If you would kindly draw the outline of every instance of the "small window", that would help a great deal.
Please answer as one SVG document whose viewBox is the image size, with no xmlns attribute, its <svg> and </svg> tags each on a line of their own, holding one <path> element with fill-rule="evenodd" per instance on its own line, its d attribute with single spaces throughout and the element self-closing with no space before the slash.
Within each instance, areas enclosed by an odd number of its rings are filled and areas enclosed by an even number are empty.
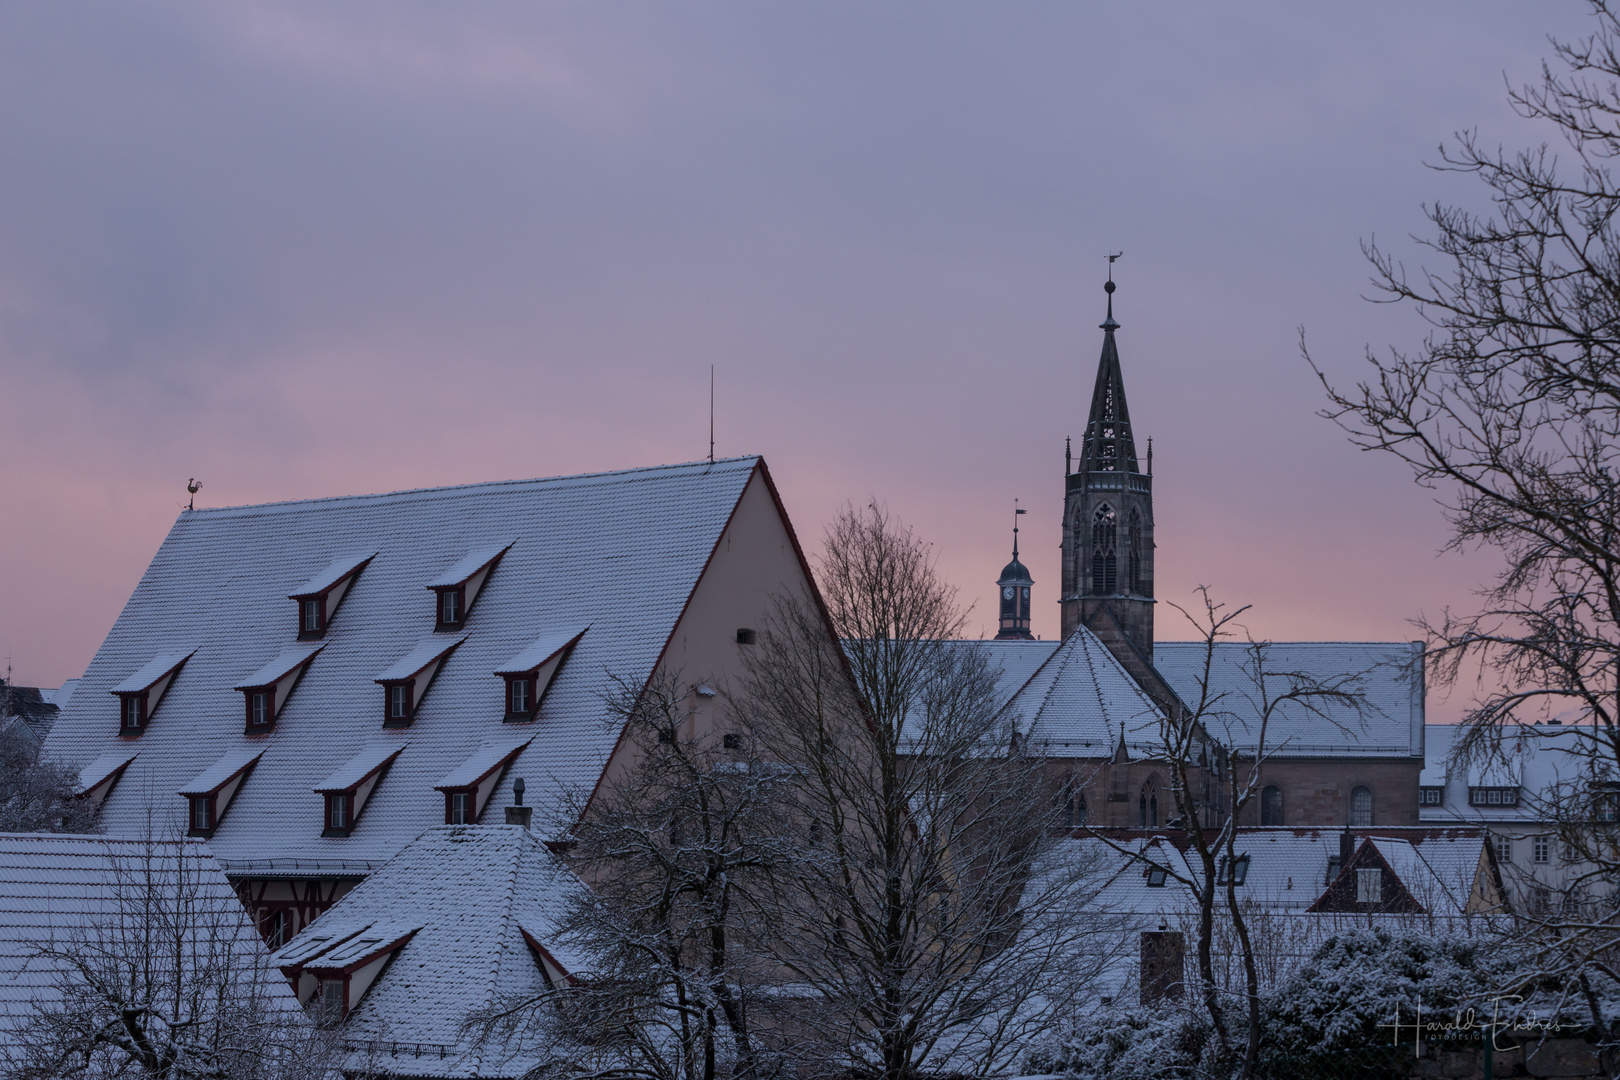
<svg viewBox="0 0 1620 1080">
<path fill-rule="evenodd" d="M 1535 886 L 1532 892 L 1532 904 L 1535 914 L 1545 915 L 1551 912 L 1553 907 L 1551 890 L 1545 886 Z"/>
<path fill-rule="evenodd" d="M 347 835 L 350 827 L 350 819 L 351 795 L 344 793 L 326 795 L 327 821 L 327 831 L 336 834 Z"/>
<path fill-rule="evenodd" d="M 474 815 L 473 792 L 464 790 L 446 792 L 446 823 L 453 825 L 473 824 Z"/>
<path fill-rule="evenodd" d="M 1247 854 L 1242 854 L 1231 860 L 1229 865 L 1227 860 L 1224 856 L 1218 865 L 1217 884 L 1227 884 L 1229 880 L 1232 885 L 1240 886 L 1245 884 L 1251 857 Z"/>
<path fill-rule="evenodd" d="M 741 736 L 735 733 L 724 733 L 722 740 L 723 748 L 727 750 L 740 750 L 742 746 Z"/>
<path fill-rule="evenodd" d="M 1371 827 L 1373 823 L 1373 803 L 1371 790 L 1364 786 L 1359 786 L 1353 789 L 1351 797 L 1351 809 L 1349 817 L 1349 826 L 1354 827 Z"/>
<path fill-rule="evenodd" d="M 213 797 L 205 795 L 190 797 L 190 830 L 192 834 L 201 835 L 206 835 L 213 829 Z"/>
<path fill-rule="evenodd" d="M 1551 838 L 1547 836 L 1536 836 L 1533 840 L 1533 863 L 1549 863 L 1551 852 Z"/>
<path fill-rule="evenodd" d="M 1510 863 L 1512 855 L 1512 838 L 1502 834 L 1493 834 L 1492 841 L 1494 852 L 1499 862 L 1504 863 Z"/>
<path fill-rule="evenodd" d="M 1443 787 L 1437 786 L 1426 786 L 1420 788 L 1420 806 L 1443 806 Z"/>
<path fill-rule="evenodd" d="M 437 629 L 457 628 L 462 624 L 464 616 L 463 589 L 459 587 L 438 589 Z"/>
<path fill-rule="evenodd" d="M 287 912 L 279 909 L 270 913 L 263 921 L 261 925 L 261 934 L 264 939 L 267 949 L 273 952 L 283 946 L 286 942 Z"/>
<path fill-rule="evenodd" d="M 248 692 L 248 715 L 247 722 L 250 728 L 263 728 L 268 726 L 273 718 L 273 690 L 268 688 Z"/>
<path fill-rule="evenodd" d="M 1562 841 L 1559 845 L 1561 859 L 1566 862 L 1573 862 L 1578 860 L 1580 856 L 1574 844 L 1567 841 Z"/>
<path fill-rule="evenodd" d="M 124 733 L 139 733 L 144 724 L 144 710 L 145 694 L 129 694 L 121 697 L 121 728 Z"/>
<path fill-rule="evenodd" d="M 1153 887 L 1157 888 L 1165 886 L 1167 878 L 1167 869 L 1161 866 L 1149 866 L 1146 877 L 1146 883 L 1148 887 Z"/>
<path fill-rule="evenodd" d="M 538 679 L 535 673 L 526 673 L 518 675 L 504 675 L 506 688 L 506 712 L 508 720 L 529 720 L 534 718 L 538 704 Z"/>
<path fill-rule="evenodd" d="M 314 636 L 318 636 L 324 629 L 322 616 L 323 600 L 319 598 L 307 598 L 301 601 L 301 633 Z"/>
<path fill-rule="evenodd" d="M 385 725 L 401 726 L 410 723 L 413 713 L 413 680 L 384 683 L 386 700 L 385 705 Z"/>
<path fill-rule="evenodd" d="M 1338 856 L 1330 856 L 1328 863 L 1328 868 L 1324 885 L 1332 885 L 1339 875 L 1341 870 L 1341 862 Z"/>
<path fill-rule="evenodd" d="M 736 632 L 736 643 L 742 645 L 752 645 L 756 643 L 757 637 L 756 631 L 751 628 L 739 628 Z"/>
<path fill-rule="evenodd" d="M 1356 898 L 1357 903 L 1366 903 L 1375 904 L 1381 902 L 1381 885 L 1382 871 L 1378 868 L 1357 869 L 1356 874 L 1357 893 Z"/>
</svg>

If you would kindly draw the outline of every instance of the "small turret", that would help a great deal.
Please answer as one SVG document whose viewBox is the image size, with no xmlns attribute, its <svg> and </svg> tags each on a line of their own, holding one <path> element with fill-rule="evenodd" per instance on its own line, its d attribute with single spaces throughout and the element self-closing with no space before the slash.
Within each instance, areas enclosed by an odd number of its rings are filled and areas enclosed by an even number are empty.
<svg viewBox="0 0 1620 1080">
<path fill-rule="evenodd" d="M 997 582 L 1000 592 L 1000 616 L 997 640 L 1019 639 L 1032 640 L 1033 636 L 1030 630 L 1031 587 L 1034 583 L 1028 571 L 1019 559 L 1017 516 L 1025 514 L 1025 510 L 1015 507 L 1015 516 L 1013 532 L 1013 557 L 1003 570 Z"/>
</svg>

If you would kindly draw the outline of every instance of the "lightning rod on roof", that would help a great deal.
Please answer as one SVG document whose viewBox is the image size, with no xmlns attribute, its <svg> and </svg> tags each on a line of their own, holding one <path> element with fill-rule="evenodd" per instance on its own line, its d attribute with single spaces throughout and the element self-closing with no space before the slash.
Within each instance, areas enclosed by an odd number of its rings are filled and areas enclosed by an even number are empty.
<svg viewBox="0 0 1620 1080">
<path fill-rule="evenodd" d="M 202 485 L 200 481 L 195 478 L 188 479 L 187 490 L 191 497 L 187 509 L 194 510 L 194 499 L 195 495 L 200 489 Z"/>
<path fill-rule="evenodd" d="M 715 459 L 714 450 L 715 443 L 714 436 L 714 403 L 715 367 L 711 363 L 711 378 L 709 412 L 709 447 L 708 462 L 713 463 Z"/>
</svg>

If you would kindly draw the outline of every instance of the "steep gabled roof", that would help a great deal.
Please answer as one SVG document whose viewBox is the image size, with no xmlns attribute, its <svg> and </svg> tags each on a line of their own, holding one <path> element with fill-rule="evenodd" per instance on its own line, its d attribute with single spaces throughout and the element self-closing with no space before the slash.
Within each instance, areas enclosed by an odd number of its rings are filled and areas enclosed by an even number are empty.
<svg viewBox="0 0 1620 1080">
<path fill-rule="evenodd" d="M 119 743 L 117 701 L 107 693 L 151 660 L 180 646 L 197 648 L 169 687 L 158 719 L 134 744 L 141 750 L 101 810 L 109 832 L 142 829 L 148 805 L 180 815 L 179 788 L 234 748 L 263 745 L 263 755 L 210 844 L 231 873 L 268 872 L 296 860 L 302 873 L 368 872 L 443 815 L 443 796 L 432 787 L 482 742 L 509 734 L 498 667 L 551 629 L 590 626 L 550 686 L 543 715 L 532 723 L 533 741 L 502 783 L 523 775 L 533 801 L 563 786 L 595 782 L 619 735 L 600 704 L 608 673 L 645 679 L 658 660 L 752 477 L 765 474 L 761 459 L 751 457 L 629 471 L 184 512 L 176 522 L 84 676 L 45 748 L 66 765 L 86 766 Z M 462 631 L 467 640 L 446 659 L 409 729 L 382 731 L 384 691 L 372 681 L 434 631 L 434 595 L 423 588 L 468 555 L 510 543 Z M 287 596 L 353 557 L 374 551 L 269 736 L 245 736 L 238 682 L 297 643 L 296 605 Z M 348 838 L 321 837 L 322 802 L 313 789 L 368 745 L 387 740 L 408 741 Z"/>
<path fill-rule="evenodd" d="M 584 964 L 557 932 L 569 903 L 585 889 L 535 835 L 520 826 L 440 826 L 426 831 L 292 941 L 274 958 L 308 969 L 339 966 L 346 948 L 355 960 L 362 941 L 411 935 L 344 1021 L 343 1036 L 358 1054 L 407 1076 L 514 1076 L 524 1071 L 494 1046 L 478 1047 L 462 1037 L 461 1025 L 468 1013 L 508 994 L 537 992 L 546 982 L 530 939 L 538 943 L 566 977 L 584 974 Z M 417 1056 L 418 1043 L 434 1047 L 427 1056 Z M 307 942 L 324 937 L 327 941 L 312 950 Z"/>
</svg>

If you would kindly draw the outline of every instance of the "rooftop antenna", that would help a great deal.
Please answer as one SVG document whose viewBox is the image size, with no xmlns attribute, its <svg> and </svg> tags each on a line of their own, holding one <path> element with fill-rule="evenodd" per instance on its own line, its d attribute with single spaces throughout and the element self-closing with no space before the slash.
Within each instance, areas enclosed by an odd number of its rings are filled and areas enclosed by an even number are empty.
<svg viewBox="0 0 1620 1080">
<path fill-rule="evenodd" d="M 188 511 L 194 510 L 194 499 L 195 495 L 200 489 L 202 485 L 200 481 L 195 478 L 188 479 L 187 489 L 191 497 L 187 507 Z"/>
<path fill-rule="evenodd" d="M 711 363 L 711 375 L 709 421 L 709 449 L 708 460 L 712 464 L 715 460 L 714 451 L 714 405 L 715 367 Z"/>
</svg>

